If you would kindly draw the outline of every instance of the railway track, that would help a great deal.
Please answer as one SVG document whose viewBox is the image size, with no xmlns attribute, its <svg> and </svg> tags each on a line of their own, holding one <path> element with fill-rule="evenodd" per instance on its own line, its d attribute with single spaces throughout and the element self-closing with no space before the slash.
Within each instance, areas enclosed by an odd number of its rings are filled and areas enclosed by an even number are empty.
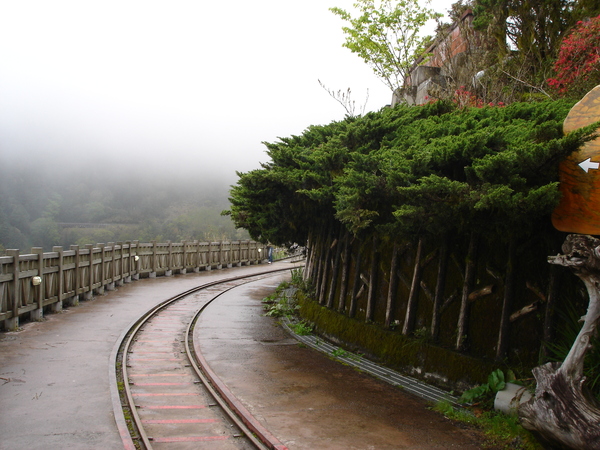
<svg viewBox="0 0 600 450">
<path fill-rule="evenodd" d="M 224 293 L 240 285 L 276 275 L 286 268 L 204 284 L 166 300 L 149 311 L 124 334 L 114 358 L 115 370 L 111 376 L 117 386 L 119 401 L 122 408 L 122 416 L 117 418 L 125 449 L 182 449 L 204 447 L 214 449 L 282 449 L 286 448 L 254 419 L 219 380 L 205 363 L 202 355 L 195 355 L 192 339 L 194 324 L 204 308 Z"/>
</svg>

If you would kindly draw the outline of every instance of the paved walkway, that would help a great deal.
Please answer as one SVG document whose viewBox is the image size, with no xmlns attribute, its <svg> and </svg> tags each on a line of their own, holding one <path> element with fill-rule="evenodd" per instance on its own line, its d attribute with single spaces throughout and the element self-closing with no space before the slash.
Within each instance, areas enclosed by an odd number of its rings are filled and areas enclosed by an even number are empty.
<svg viewBox="0 0 600 450">
<path fill-rule="evenodd" d="M 281 262 L 270 266 L 265 264 L 143 280 L 124 285 L 116 290 L 65 310 L 61 313 L 47 315 L 44 321 L 24 324 L 22 330 L 17 332 L 0 333 L 0 449 L 14 450 L 91 449 L 122 449 L 123 445 L 114 420 L 109 383 L 109 363 L 111 352 L 122 334 L 138 317 L 160 301 L 203 283 L 253 272 L 260 272 L 279 265 L 285 267 L 290 264 Z"/>
</svg>

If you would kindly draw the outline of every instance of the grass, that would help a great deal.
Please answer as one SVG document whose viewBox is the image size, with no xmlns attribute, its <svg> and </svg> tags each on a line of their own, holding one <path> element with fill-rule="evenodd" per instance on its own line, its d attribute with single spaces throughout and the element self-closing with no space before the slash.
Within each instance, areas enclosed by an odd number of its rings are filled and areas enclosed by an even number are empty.
<svg viewBox="0 0 600 450">
<path fill-rule="evenodd" d="M 298 335 L 303 336 L 309 335 L 313 332 L 313 327 L 305 321 L 301 321 L 296 323 L 290 324 L 290 328 Z"/>
<path fill-rule="evenodd" d="M 345 350 L 340 348 L 337 348 L 332 351 L 332 355 L 336 357 L 347 357 L 349 354 L 350 353 Z"/>
<path fill-rule="evenodd" d="M 501 413 L 496 411 L 484 411 L 476 409 L 455 409 L 449 402 L 439 402 L 432 409 L 442 414 L 449 419 L 475 429 L 483 435 L 485 440 L 482 444 L 484 448 L 500 448 L 524 450 L 543 450 L 544 447 L 538 443 L 534 436 L 519 423 L 518 417 Z"/>
<path fill-rule="evenodd" d="M 297 307 L 291 303 L 287 297 L 284 296 L 276 300 L 268 300 L 269 298 L 264 299 L 262 303 L 266 303 L 263 306 L 266 312 L 265 315 L 271 317 L 292 317 L 296 311 Z"/>
</svg>

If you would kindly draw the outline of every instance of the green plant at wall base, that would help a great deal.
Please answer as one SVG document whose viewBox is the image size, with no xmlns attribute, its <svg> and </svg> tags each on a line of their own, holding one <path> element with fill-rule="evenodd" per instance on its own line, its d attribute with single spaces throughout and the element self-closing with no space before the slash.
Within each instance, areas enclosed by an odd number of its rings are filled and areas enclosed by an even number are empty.
<svg viewBox="0 0 600 450">
<path fill-rule="evenodd" d="M 313 327 L 305 321 L 300 321 L 302 322 L 295 323 L 290 325 L 290 327 L 297 335 L 304 336 L 309 335 L 313 332 Z"/>
<path fill-rule="evenodd" d="M 266 312 L 265 315 L 271 317 L 290 317 L 294 315 L 298 308 L 298 306 L 289 298 L 285 295 L 281 295 L 281 293 L 277 293 L 272 296 L 263 299 L 263 307 Z"/>
<path fill-rule="evenodd" d="M 356 354 L 340 348 L 336 349 L 332 351 L 332 356 L 339 358 L 346 358 L 355 361 L 360 361 L 363 355 L 361 354 Z"/>
<path fill-rule="evenodd" d="M 508 369 L 506 377 L 502 370 L 498 369 L 489 374 L 487 383 L 475 387 L 469 390 L 465 391 L 459 399 L 459 403 L 472 403 L 477 400 L 487 401 L 499 391 L 503 390 L 506 386 L 506 382 L 510 382 L 515 381 L 516 377 L 512 371 Z"/>
<path fill-rule="evenodd" d="M 422 328 L 415 330 L 414 333 L 415 338 L 419 340 L 427 340 L 430 338 L 430 334 L 429 330 L 426 327 L 422 327 Z"/>
<path fill-rule="evenodd" d="M 432 409 L 442 414 L 449 419 L 455 421 L 462 423 L 480 430 L 486 438 L 482 444 L 482 448 L 506 448 L 526 450 L 541 450 L 543 448 L 530 433 L 521 426 L 516 416 L 510 416 L 493 411 L 484 412 L 479 414 L 474 414 L 470 411 L 463 409 L 455 409 L 447 400 L 436 404 Z"/>
<path fill-rule="evenodd" d="M 340 348 L 337 348 L 332 351 L 332 356 L 337 357 L 347 357 L 349 353 L 345 350 Z"/>
<path fill-rule="evenodd" d="M 311 284 L 310 280 L 304 280 L 304 271 L 302 267 L 298 267 L 300 268 L 291 269 L 291 278 L 290 285 L 299 290 L 307 292 L 311 291 Z"/>
<path fill-rule="evenodd" d="M 303 268 L 294 268 L 296 269 L 291 269 L 291 284 L 295 286 L 301 285 L 304 283 L 303 274 Z"/>
</svg>

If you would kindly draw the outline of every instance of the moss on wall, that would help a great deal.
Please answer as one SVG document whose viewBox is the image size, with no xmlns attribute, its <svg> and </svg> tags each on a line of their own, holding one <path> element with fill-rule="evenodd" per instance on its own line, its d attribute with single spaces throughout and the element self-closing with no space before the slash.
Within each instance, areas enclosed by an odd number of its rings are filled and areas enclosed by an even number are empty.
<svg viewBox="0 0 600 450">
<path fill-rule="evenodd" d="M 499 366 L 488 360 L 479 359 L 428 343 L 424 341 L 404 336 L 395 330 L 387 330 L 374 323 L 368 323 L 345 315 L 321 305 L 300 293 L 298 296 L 299 312 L 302 317 L 313 324 L 318 334 L 355 352 L 362 353 L 369 358 L 447 389 L 463 390 L 474 385 L 486 382 L 489 374 Z"/>
</svg>

